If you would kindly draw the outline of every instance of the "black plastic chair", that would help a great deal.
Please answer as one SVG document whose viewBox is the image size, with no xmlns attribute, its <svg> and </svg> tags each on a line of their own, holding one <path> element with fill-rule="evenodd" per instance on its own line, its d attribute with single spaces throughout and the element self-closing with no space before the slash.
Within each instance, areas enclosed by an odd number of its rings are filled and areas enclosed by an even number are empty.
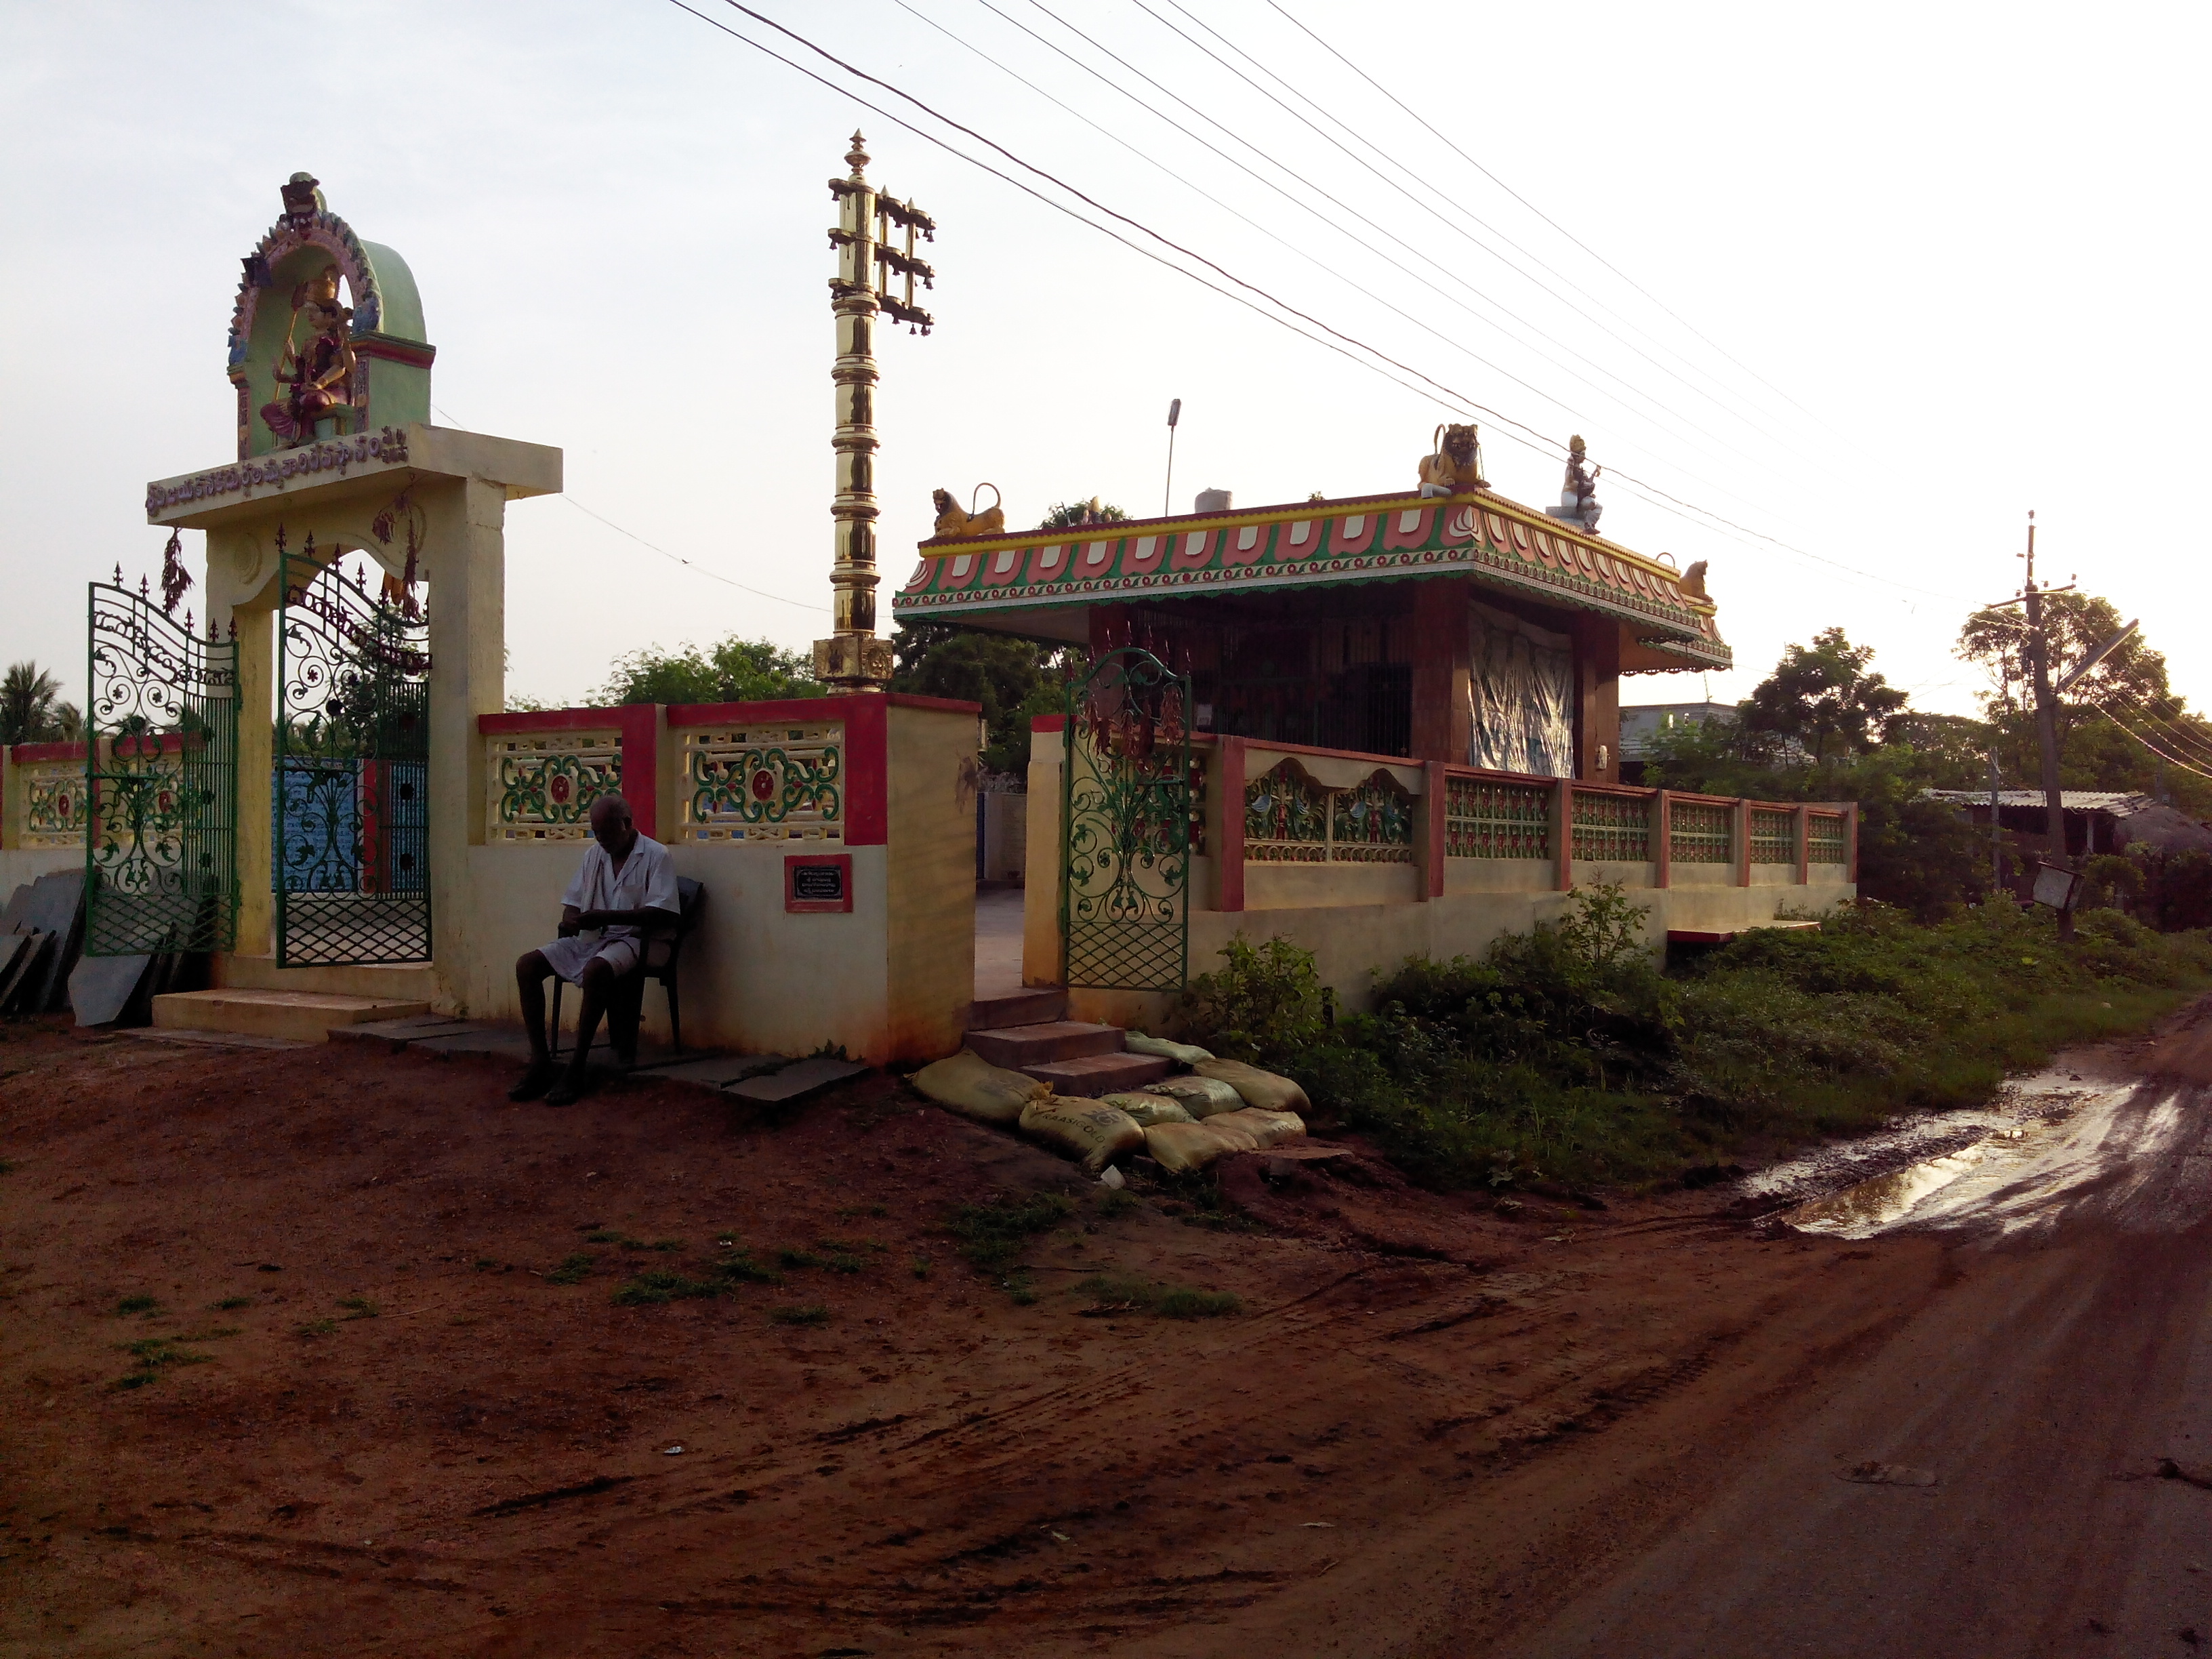
<svg viewBox="0 0 2212 1659">
<path fill-rule="evenodd" d="M 682 1052 L 678 966 L 683 942 L 695 926 L 706 894 L 702 884 L 694 878 L 678 878 L 680 912 L 674 926 L 648 933 L 638 966 L 616 983 L 606 1014 L 606 1038 L 623 1064 L 635 1065 L 645 985 L 648 979 L 659 982 L 669 1009 L 673 1047 Z M 557 1044 L 564 981 L 555 978 L 550 1027 Z"/>
</svg>

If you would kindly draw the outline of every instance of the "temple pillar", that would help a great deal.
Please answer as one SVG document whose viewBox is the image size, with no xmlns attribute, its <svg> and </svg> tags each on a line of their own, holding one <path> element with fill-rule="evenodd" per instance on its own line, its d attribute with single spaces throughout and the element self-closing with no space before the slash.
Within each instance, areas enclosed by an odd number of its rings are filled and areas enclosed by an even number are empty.
<svg viewBox="0 0 2212 1659">
<path fill-rule="evenodd" d="M 1472 738 L 1469 690 L 1471 656 L 1468 617 L 1470 587 L 1465 578 L 1439 577 L 1415 584 L 1410 617 L 1412 671 L 1411 702 L 1411 758 L 1466 764 Z"/>
<path fill-rule="evenodd" d="M 1608 617 L 1583 615 L 1576 617 L 1573 634 L 1576 697 L 1576 777 L 1583 781 L 1619 783 L 1620 625 Z"/>
</svg>

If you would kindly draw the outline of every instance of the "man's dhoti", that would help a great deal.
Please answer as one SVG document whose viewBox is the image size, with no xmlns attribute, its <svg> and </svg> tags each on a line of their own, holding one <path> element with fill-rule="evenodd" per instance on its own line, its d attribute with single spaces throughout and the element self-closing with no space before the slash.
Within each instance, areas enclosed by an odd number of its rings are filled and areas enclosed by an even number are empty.
<svg viewBox="0 0 2212 1659">
<path fill-rule="evenodd" d="M 617 978 L 631 972 L 640 959 L 640 940 L 633 934 L 627 933 L 592 938 L 579 935 L 557 939 L 539 949 L 557 977 L 573 984 L 581 985 L 585 970 L 592 961 L 604 961 Z"/>
</svg>

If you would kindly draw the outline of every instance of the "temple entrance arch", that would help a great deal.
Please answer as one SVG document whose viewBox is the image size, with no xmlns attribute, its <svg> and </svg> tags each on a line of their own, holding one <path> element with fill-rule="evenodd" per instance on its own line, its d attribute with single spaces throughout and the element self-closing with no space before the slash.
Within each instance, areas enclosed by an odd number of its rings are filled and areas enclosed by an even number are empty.
<svg viewBox="0 0 2212 1659">
<path fill-rule="evenodd" d="M 1063 781 L 1060 910 L 1064 983 L 1067 988 L 1172 992 L 1182 988 L 1188 968 L 1188 885 L 1194 844 L 1189 678 L 1176 674 L 1150 652 L 1133 645 L 1107 653 L 1069 690 Z"/>
<path fill-rule="evenodd" d="M 301 550 L 280 550 L 272 867 L 277 967 L 425 963 L 432 958 L 428 817 L 430 657 L 428 617 L 417 586 L 388 579 L 366 554 L 319 556 L 311 536 Z"/>
<path fill-rule="evenodd" d="M 115 582 L 88 584 L 85 807 L 87 837 L 85 955 L 122 956 L 232 950 L 238 910 L 236 856 L 237 649 L 234 640 L 199 639 L 146 593 L 126 591 L 118 569 Z"/>
</svg>

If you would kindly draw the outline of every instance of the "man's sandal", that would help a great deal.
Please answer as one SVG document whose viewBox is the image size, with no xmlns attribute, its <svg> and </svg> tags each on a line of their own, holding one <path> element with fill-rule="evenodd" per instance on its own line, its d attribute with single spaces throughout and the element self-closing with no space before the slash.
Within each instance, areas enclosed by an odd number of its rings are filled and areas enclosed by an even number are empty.
<svg viewBox="0 0 2212 1659">
<path fill-rule="evenodd" d="M 520 1103 L 536 1100 L 546 1095 L 560 1076 L 558 1069 L 549 1060 L 533 1060 L 522 1076 L 508 1091 L 507 1097 L 510 1101 Z"/>
<path fill-rule="evenodd" d="M 570 1073 L 564 1073 L 544 1096 L 544 1104 L 552 1107 L 563 1107 L 574 1104 L 580 1101 L 586 1091 L 585 1080 Z"/>
</svg>

